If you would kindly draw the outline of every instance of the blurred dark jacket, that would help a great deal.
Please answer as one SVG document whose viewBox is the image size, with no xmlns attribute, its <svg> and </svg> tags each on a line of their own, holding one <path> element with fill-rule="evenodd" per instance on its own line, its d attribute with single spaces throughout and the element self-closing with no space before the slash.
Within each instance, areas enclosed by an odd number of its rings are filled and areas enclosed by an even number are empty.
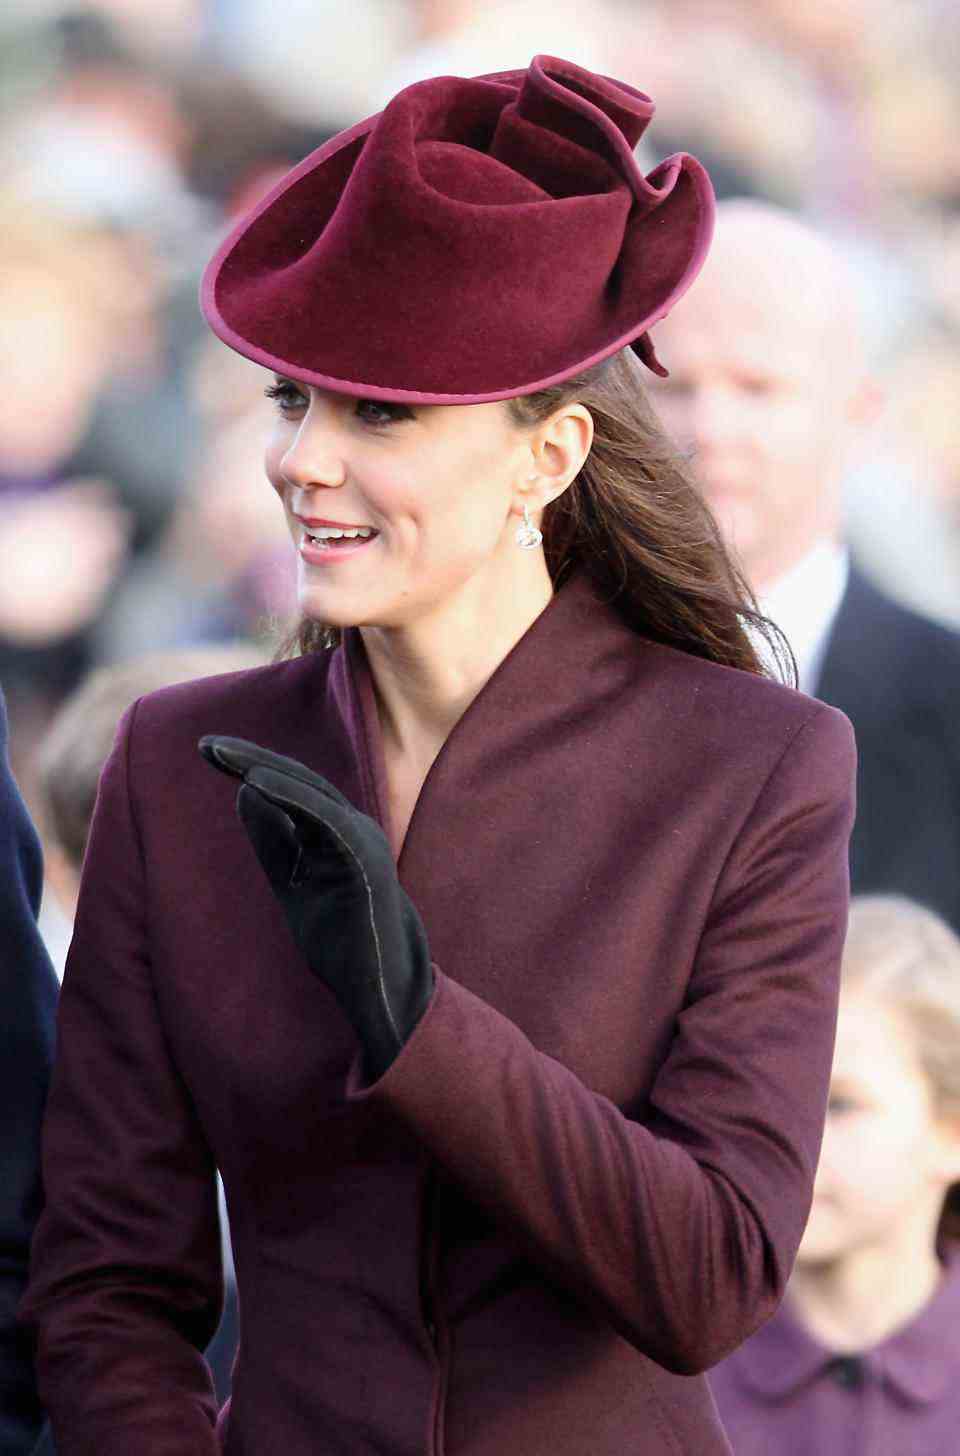
<svg viewBox="0 0 960 1456">
<path fill-rule="evenodd" d="M 16 1309 L 27 1278 L 31 1235 L 40 1210 L 39 1140 L 41 1120 L 52 1060 L 57 980 L 35 924 L 42 890 L 42 861 L 39 841 L 8 765 L 6 708 L 0 693 L 0 1007 L 0 1307 L 0 1449 L 4 1456 L 18 1456 L 33 1449 L 43 1420 L 35 1390 L 28 1340 L 15 1324 Z"/>
<path fill-rule="evenodd" d="M 854 725 L 858 749 L 857 815 L 851 842 L 851 879 L 853 892 L 899 892 L 937 910 L 960 932 L 960 635 L 907 609 L 879 591 L 854 567 L 829 639 L 816 691 L 818 698 L 842 710 Z"/>
</svg>

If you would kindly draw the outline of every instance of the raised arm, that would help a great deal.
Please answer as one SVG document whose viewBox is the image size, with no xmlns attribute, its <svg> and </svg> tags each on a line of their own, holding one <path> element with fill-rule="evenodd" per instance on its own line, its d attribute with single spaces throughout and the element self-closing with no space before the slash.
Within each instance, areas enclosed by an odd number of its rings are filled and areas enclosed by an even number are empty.
<svg viewBox="0 0 960 1456">
<path fill-rule="evenodd" d="M 307 961 L 338 998 L 364 1052 L 352 1078 L 351 1096 L 384 1099 L 464 1189 L 551 1278 L 600 1310 L 618 1332 L 668 1369 L 687 1374 L 707 1368 L 745 1338 L 774 1307 L 783 1292 L 807 1214 L 822 1128 L 835 1025 L 838 973 L 848 902 L 847 846 L 853 811 L 854 756 L 851 726 L 833 709 L 818 707 L 795 733 L 755 798 L 716 885 L 681 1013 L 642 1120 L 632 1118 L 534 1045 L 510 1020 L 431 964 L 423 924 L 397 880 L 389 847 L 379 828 L 307 767 L 237 739 L 204 739 L 202 749 L 213 765 L 240 778 L 239 813 Z M 636 976 L 658 976 L 636 945 Z"/>
<path fill-rule="evenodd" d="M 214 1165 L 185 1088 L 169 1055 L 151 981 L 143 858 L 128 791 L 127 752 L 137 705 L 125 715 L 103 774 L 86 857 L 75 931 L 59 1005 L 57 1055 L 44 1129 L 43 1168 L 47 1202 L 33 1245 L 30 1282 L 21 1315 L 36 1334 L 40 1391 L 50 1415 L 60 1456 L 215 1456 L 215 1404 L 209 1372 L 201 1352 L 215 1330 L 223 1298 Z"/>
<path fill-rule="evenodd" d="M 771 1313 L 783 1292 L 807 1215 L 823 1122 L 835 1026 L 837 981 L 848 899 L 847 846 L 853 810 L 854 751 L 851 728 L 841 715 L 823 708 L 795 736 L 756 799 L 717 885 L 684 1005 L 642 1121 L 635 1121 L 535 1047 L 513 1023 L 441 972 L 430 1007 L 393 1065 L 374 1086 L 353 1093 L 384 1100 L 405 1119 L 453 1177 L 553 1279 L 599 1310 L 626 1339 L 670 1370 L 690 1374 L 712 1366 Z M 636 975 L 657 975 L 636 946 Z"/>
</svg>

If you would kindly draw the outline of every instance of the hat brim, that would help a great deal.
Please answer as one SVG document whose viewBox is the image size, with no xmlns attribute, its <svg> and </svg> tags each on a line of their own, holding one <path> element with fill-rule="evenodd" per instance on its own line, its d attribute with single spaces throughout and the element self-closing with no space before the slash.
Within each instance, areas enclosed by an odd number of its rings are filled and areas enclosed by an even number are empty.
<svg viewBox="0 0 960 1456">
<path fill-rule="evenodd" d="M 705 169 L 690 154 L 678 153 L 661 163 L 642 183 L 652 195 L 661 183 L 665 196 L 682 179 L 688 216 L 684 222 L 685 240 L 679 266 L 653 312 L 631 317 L 627 300 L 599 339 L 594 335 L 587 350 L 574 340 L 568 357 L 552 360 L 550 369 L 495 387 L 452 390 L 429 387 L 403 387 L 396 379 L 363 377 L 363 371 L 335 372 L 316 368 L 291 354 L 257 341 L 233 304 L 242 286 L 231 261 L 243 256 L 258 232 L 262 235 L 258 245 L 264 253 L 272 216 L 307 178 L 315 185 L 322 168 L 340 174 L 348 148 L 355 152 L 351 169 L 382 114 L 378 112 L 335 136 L 285 175 L 223 240 L 203 273 L 200 290 L 201 310 L 214 333 L 237 353 L 282 376 L 339 394 L 424 405 L 479 404 L 535 393 L 579 374 L 629 346 L 653 372 L 667 374 L 656 357 L 648 331 L 669 312 L 693 282 L 709 249 L 713 228 L 715 194 Z M 523 71 L 509 71 L 474 79 L 515 82 L 525 75 Z M 339 197 L 339 187 L 330 186 L 331 214 Z M 279 234 L 272 248 L 282 246 Z"/>
</svg>

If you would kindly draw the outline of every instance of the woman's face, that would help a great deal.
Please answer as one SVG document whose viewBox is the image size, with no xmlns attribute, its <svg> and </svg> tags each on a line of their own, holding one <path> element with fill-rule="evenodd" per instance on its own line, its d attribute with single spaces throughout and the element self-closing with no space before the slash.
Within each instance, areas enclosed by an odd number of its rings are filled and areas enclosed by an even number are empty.
<svg viewBox="0 0 960 1456">
<path fill-rule="evenodd" d="M 949 1161 L 957 1159 L 957 1135 L 938 1120 L 931 1083 L 919 1061 L 911 1029 L 901 1012 L 862 992 L 846 992 L 841 997 L 836 1046 L 825 1131 L 810 1217 L 800 1248 L 798 1264 L 814 1265 L 848 1257 L 870 1246 L 896 1248 L 903 1232 L 928 1216 L 935 1223 L 950 1180 Z"/>
<path fill-rule="evenodd" d="M 529 437 L 513 423 L 504 402 L 466 406 L 410 406 L 336 394 L 278 375 L 269 390 L 277 411 L 265 461 L 268 478 L 282 500 L 297 554 L 299 604 L 304 615 L 331 625 L 404 626 L 445 604 L 473 583 L 502 584 L 504 571 L 514 571 L 517 487 L 531 474 Z M 362 532 L 352 537 L 328 537 L 328 528 Z"/>
</svg>

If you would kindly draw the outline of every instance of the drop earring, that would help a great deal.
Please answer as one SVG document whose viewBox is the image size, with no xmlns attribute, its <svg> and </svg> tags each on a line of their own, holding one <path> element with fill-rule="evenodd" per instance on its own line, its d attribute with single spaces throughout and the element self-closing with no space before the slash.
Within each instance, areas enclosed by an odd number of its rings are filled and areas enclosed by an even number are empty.
<svg viewBox="0 0 960 1456">
<path fill-rule="evenodd" d="M 530 517 L 528 505 L 524 502 L 523 509 L 523 524 L 517 529 L 515 537 L 517 544 L 523 549 L 534 549 L 542 543 L 543 537 L 542 533 L 533 523 Z"/>
</svg>

